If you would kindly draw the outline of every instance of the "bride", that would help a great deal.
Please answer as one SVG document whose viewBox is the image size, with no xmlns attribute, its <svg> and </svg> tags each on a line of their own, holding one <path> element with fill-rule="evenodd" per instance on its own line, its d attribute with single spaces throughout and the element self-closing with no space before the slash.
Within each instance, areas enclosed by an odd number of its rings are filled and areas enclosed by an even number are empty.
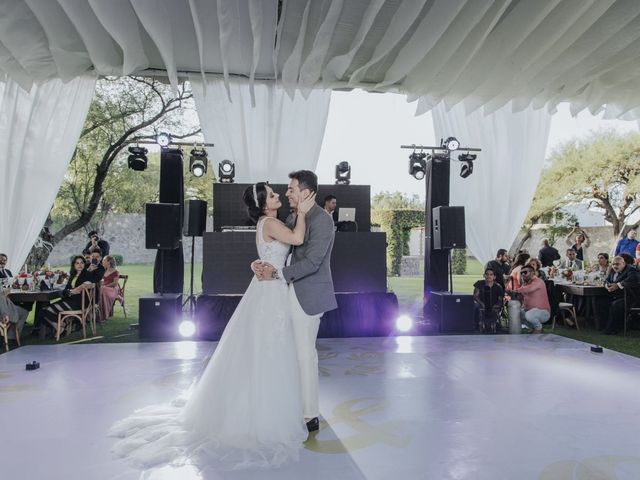
<svg viewBox="0 0 640 480">
<path fill-rule="evenodd" d="M 177 461 L 209 465 L 223 469 L 234 469 L 252 467 L 274 467 L 296 459 L 308 433 L 303 417 L 299 371 L 287 298 L 287 287 L 284 281 L 259 281 L 254 277 L 230 320 L 203 374 L 184 404 L 147 407 L 116 423 L 109 433 L 120 438 L 113 449 L 117 456 L 129 457 L 138 466 L 147 467 L 161 463 Z M 260 259 L 280 268 L 284 266 L 291 245 L 302 245 L 305 232 L 305 215 L 315 203 L 315 194 L 300 203 L 296 225 L 293 232 L 276 218 L 281 203 L 278 196 L 266 182 L 260 182 L 247 188 L 243 198 L 251 218 L 257 223 L 256 242 Z"/>
</svg>

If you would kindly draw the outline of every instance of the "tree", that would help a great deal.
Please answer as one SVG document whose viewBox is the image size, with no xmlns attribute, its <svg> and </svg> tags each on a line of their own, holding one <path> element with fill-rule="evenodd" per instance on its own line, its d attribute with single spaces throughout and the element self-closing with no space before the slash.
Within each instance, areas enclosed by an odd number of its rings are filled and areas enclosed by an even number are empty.
<svg viewBox="0 0 640 480">
<path fill-rule="evenodd" d="M 75 151 L 47 222 L 48 229 L 43 228 L 41 239 L 48 238 L 46 246 L 48 250 L 74 231 L 84 228 L 96 228 L 109 212 L 133 213 L 143 211 L 145 203 L 156 200 L 158 195 L 159 169 L 156 155 L 150 153 L 148 168 L 145 172 L 134 172 L 127 168 L 127 147 L 139 141 L 153 139 L 158 132 L 165 131 L 170 133 L 174 139 L 192 138 L 200 133 L 189 83 L 181 83 L 175 91 L 157 78 L 132 77 L 102 78 L 96 83 L 96 90 Z M 47 253 L 32 251 L 30 259 L 38 268 L 46 259 Z M 42 250 L 43 242 L 39 240 L 34 248 Z M 203 177 L 199 182 L 207 181 Z"/>
<path fill-rule="evenodd" d="M 383 191 L 374 195 L 372 201 L 372 209 L 383 210 L 396 210 L 401 209 L 420 210 L 424 210 L 424 202 L 415 194 L 410 197 L 406 194 L 402 192 L 391 192 Z"/>
<path fill-rule="evenodd" d="M 584 140 L 574 139 L 562 145 L 553 152 L 549 160 L 550 166 L 544 170 L 525 224 L 530 227 L 544 215 L 555 211 L 563 205 L 588 201 L 591 205 L 603 209 L 606 220 L 612 224 L 615 238 L 620 234 L 627 219 L 640 208 L 640 134 L 634 133 L 620 134 L 614 131 L 609 130 L 594 133 Z"/>
</svg>

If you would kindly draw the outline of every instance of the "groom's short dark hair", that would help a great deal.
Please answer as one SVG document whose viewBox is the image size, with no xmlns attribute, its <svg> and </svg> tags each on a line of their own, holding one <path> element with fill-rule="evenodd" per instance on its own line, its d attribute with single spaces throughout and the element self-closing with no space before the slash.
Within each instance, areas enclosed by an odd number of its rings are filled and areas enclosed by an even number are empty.
<svg viewBox="0 0 640 480">
<path fill-rule="evenodd" d="M 309 189 L 313 193 L 317 192 L 318 186 L 318 180 L 317 176 L 314 172 L 307 170 L 300 170 L 289 173 L 289 178 L 298 180 L 300 190 Z"/>
</svg>

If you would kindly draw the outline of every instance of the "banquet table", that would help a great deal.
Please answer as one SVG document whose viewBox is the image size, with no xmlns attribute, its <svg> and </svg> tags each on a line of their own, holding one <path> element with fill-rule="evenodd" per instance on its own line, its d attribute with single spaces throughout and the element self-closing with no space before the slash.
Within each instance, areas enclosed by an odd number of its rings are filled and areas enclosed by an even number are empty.
<svg viewBox="0 0 640 480">
<path fill-rule="evenodd" d="M 563 281 L 554 281 L 556 289 L 565 294 L 580 297 L 584 297 L 586 301 L 585 321 L 593 318 L 596 328 L 600 329 L 600 319 L 597 314 L 596 301 L 597 297 L 605 297 L 610 294 L 604 286 L 576 284 Z"/>
<path fill-rule="evenodd" d="M 38 313 L 42 308 L 45 308 L 54 300 L 61 297 L 62 289 L 58 289 L 38 291 L 31 291 L 13 290 L 12 288 L 9 297 L 14 303 L 35 303 L 34 329 L 39 327 L 39 338 L 44 339 L 46 331 L 43 327 L 35 324 L 38 318 L 39 318 Z"/>
</svg>

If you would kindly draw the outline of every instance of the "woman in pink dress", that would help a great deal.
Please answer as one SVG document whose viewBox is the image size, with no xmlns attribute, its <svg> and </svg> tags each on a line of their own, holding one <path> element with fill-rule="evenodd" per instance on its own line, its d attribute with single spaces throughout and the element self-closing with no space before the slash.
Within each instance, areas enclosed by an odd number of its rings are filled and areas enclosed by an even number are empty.
<svg viewBox="0 0 640 480">
<path fill-rule="evenodd" d="M 120 289 L 118 282 L 120 274 L 116 268 L 116 263 L 114 257 L 110 256 L 105 256 L 102 262 L 105 272 L 101 281 L 99 306 L 100 310 L 100 321 L 103 322 L 107 320 L 111 316 L 114 303 L 120 293 Z"/>
</svg>

